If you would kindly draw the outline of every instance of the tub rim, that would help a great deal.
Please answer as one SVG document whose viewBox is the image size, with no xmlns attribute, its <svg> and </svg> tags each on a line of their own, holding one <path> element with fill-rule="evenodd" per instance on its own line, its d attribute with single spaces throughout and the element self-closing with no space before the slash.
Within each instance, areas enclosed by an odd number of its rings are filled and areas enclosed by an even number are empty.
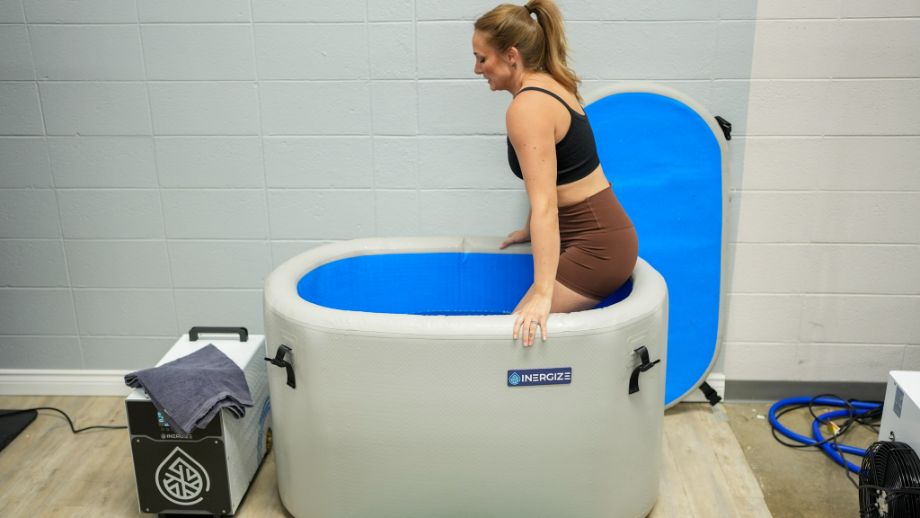
<svg viewBox="0 0 920 518">
<path fill-rule="evenodd" d="M 503 250 L 498 248 L 503 238 L 493 236 L 433 237 L 395 237 L 354 239 L 315 247 L 289 259 L 276 268 L 265 280 L 263 302 L 266 316 L 275 315 L 285 320 L 310 329 L 332 332 L 346 331 L 350 334 L 420 337 L 485 338 L 510 339 L 514 315 L 419 315 L 388 313 L 378 313 L 328 308 L 305 300 L 297 293 L 297 283 L 307 273 L 325 264 L 350 257 L 369 255 L 405 253 L 475 253 L 530 254 L 530 245 L 516 245 Z M 547 324 L 550 343 L 553 337 L 592 334 L 621 327 L 659 311 L 667 311 L 667 288 L 663 277 L 640 257 L 633 274 L 633 290 L 627 298 L 608 307 L 572 313 L 553 313 Z"/>
</svg>

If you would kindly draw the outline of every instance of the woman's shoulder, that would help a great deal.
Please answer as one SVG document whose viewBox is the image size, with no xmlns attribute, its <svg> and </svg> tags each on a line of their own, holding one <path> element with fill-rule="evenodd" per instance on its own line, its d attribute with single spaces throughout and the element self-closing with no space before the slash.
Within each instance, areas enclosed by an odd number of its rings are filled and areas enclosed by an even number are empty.
<svg viewBox="0 0 920 518">
<path fill-rule="evenodd" d="M 556 117 L 553 110 L 559 109 L 549 104 L 543 99 L 530 95 L 532 91 L 521 92 L 513 99 L 506 112 L 506 126 L 509 134 L 553 132 Z M 541 95 L 558 105 L 559 103 L 545 94 Z"/>
<path fill-rule="evenodd" d="M 509 112 L 513 109 L 521 110 L 524 109 L 530 110 L 535 109 L 540 109 L 551 106 L 547 101 L 554 101 L 551 96 L 546 93 L 546 91 L 552 92 L 551 87 L 540 85 L 526 85 L 517 92 L 513 97 L 509 107 Z"/>
<path fill-rule="evenodd" d="M 551 110 L 543 102 L 523 96 L 519 96 L 514 98 L 506 110 L 506 123 L 509 127 L 513 124 L 520 125 L 531 125 L 549 119 L 551 114 Z"/>
</svg>

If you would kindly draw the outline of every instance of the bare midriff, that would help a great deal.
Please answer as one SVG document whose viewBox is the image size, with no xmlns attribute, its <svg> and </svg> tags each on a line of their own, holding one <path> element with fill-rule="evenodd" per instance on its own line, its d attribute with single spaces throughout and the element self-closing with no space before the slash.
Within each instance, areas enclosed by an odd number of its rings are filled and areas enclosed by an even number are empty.
<svg viewBox="0 0 920 518">
<path fill-rule="evenodd" d="M 574 182 L 557 186 L 557 206 L 563 207 L 579 203 L 591 196 L 602 191 L 608 187 L 609 183 L 602 170 L 601 166 L 599 166 L 587 176 Z"/>
</svg>

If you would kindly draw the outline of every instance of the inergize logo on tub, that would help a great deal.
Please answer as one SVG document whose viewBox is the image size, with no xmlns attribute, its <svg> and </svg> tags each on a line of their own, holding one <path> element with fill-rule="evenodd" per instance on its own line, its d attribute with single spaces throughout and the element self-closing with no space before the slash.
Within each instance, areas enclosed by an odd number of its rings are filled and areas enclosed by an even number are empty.
<svg viewBox="0 0 920 518">
<path fill-rule="evenodd" d="M 541 385 L 564 384 L 570 384 L 572 377 L 572 370 L 569 366 L 564 368 L 537 369 L 525 370 L 509 370 L 507 380 L 508 386 L 515 387 Z"/>
</svg>

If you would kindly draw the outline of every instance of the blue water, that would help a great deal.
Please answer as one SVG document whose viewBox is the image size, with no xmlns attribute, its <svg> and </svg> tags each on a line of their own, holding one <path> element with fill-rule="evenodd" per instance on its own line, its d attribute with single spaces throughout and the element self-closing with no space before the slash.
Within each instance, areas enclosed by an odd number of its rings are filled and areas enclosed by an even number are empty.
<svg viewBox="0 0 920 518">
<path fill-rule="evenodd" d="M 298 293 L 304 299 L 315 304 L 341 310 L 420 315 L 493 315 L 510 314 L 533 282 L 533 260 L 530 254 L 469 253 L 401 253 L 351 257 L 328 263 L 304 275 L 298 283 Z M 633 284 L 629 283 L 601 302 L 597 307 L 606 307 L 627 297 Z"/>
</svg>

